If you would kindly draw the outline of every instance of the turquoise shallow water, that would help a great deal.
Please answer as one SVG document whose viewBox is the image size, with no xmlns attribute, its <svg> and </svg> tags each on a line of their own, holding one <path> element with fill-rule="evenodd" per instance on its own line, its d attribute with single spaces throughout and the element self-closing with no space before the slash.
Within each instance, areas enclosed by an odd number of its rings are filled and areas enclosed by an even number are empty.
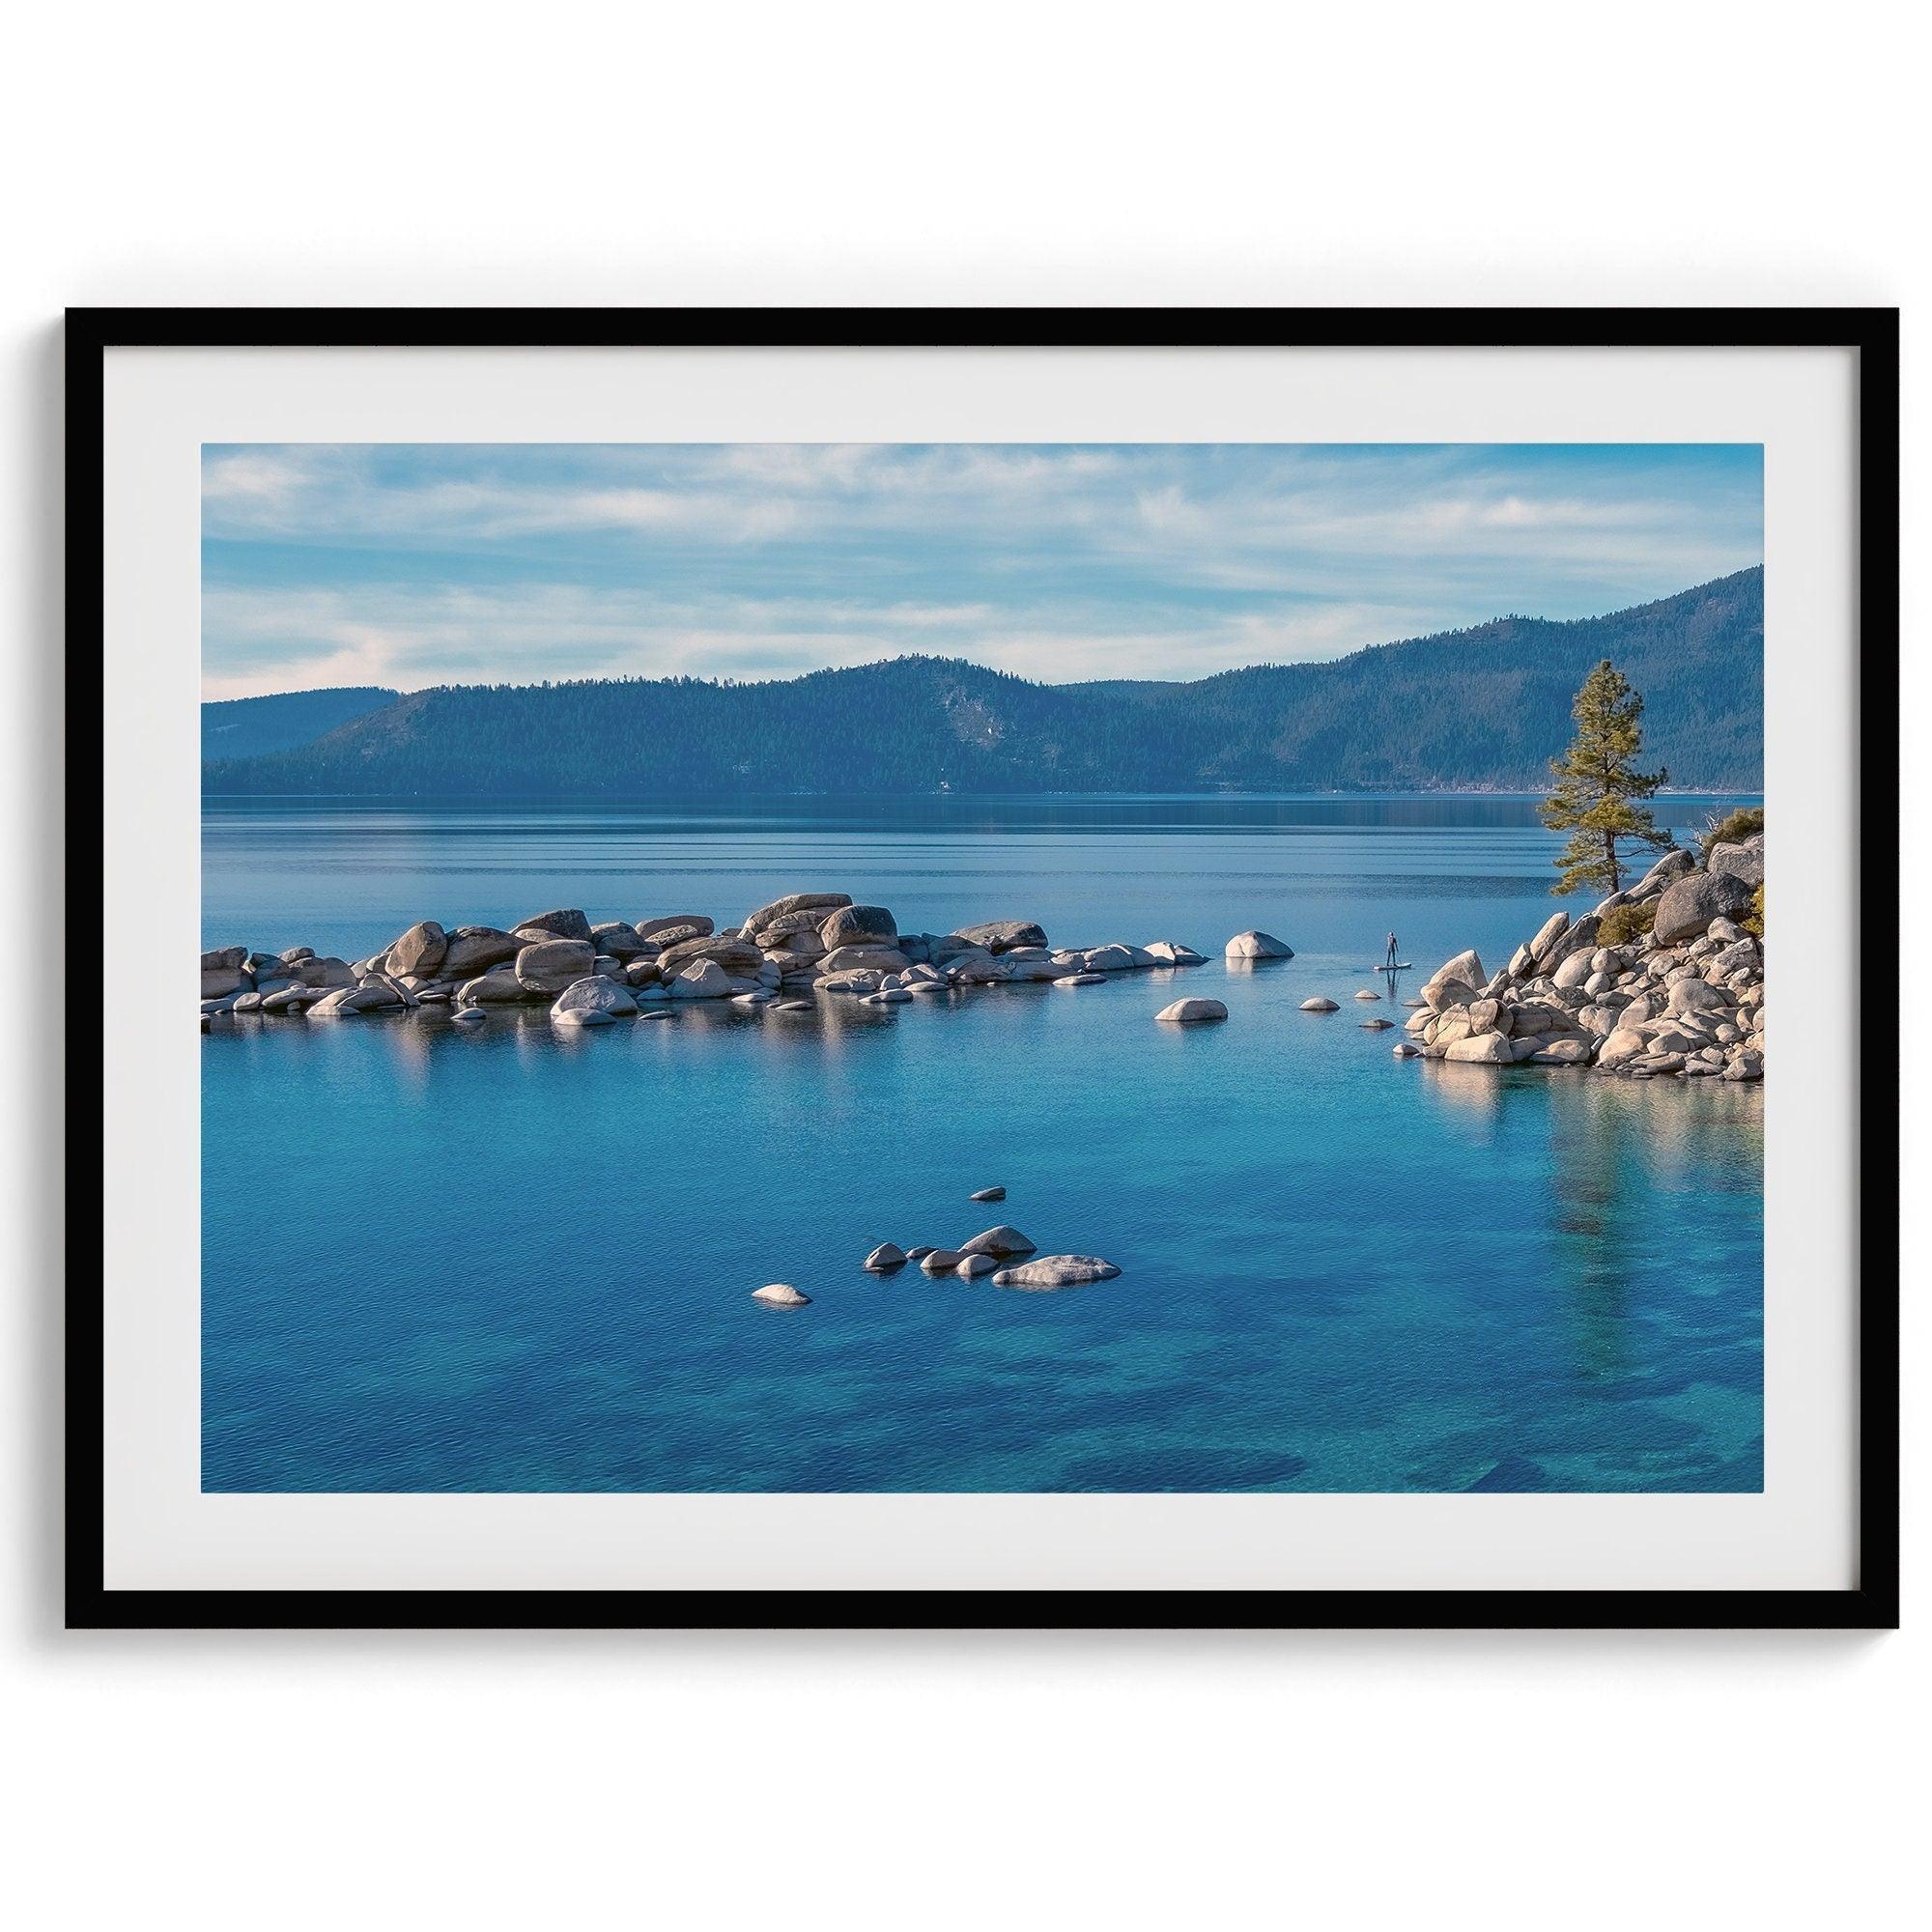
<svg viewBox="0 0 1932 1932">
<path fill-rule="evenodd" d="M 702 909 L 726 922 L 780 891 L 833 886 L 892 906 L 909 930 L 1024 913 L 1063 942 L 1178 937 L 1213 955 L 1209 966 L 1078 990 L 1006 987 L 884 1010 L 833 1001 L 799 1016 L 702 1009 L 562 1038 L 537 1014 L 495 1017 L 473 1037 L 428 1018 L 233 1023 L 204 1039 L 203 1483 L 212 1490 L 1753 1490 L 1761 1487 L 1761 1089 L 1396 1061 L 1350 998 L 1391 924 L 1422 969 L 1473 942 L 1492 963 L 1548 914 L 1548 838 L 1520 799 L 789 801 L 619 813 L 423 806 L 210 805 L 204 828 L 206 938 L 362 953 L 418 916 L 505 923 L 558 902 L 606 918 Z M 876 1241 L 953 1243 L 994 1220 L 1010 1220 L 1048 1251 L 1100 1252 L 1123 1267 L 1118 1280 L 1042 1296 L 858 1267 Z M 1293 961 L 1230 973 L 1219 947 L 1251 923 L 1293 944 Z M 1226 1027 L 1159 1028 L 1151 1013 L 1183 991 L 1226 1000 Z M 814 1296 L 805 1311 L 764 1310 L 748 1291 L 782 1278 Z M 1665 809 L 1687 830 L 1712 807 L 1703 799 Z M 1343 1002 L 1322 1019 L 1297 1011 L 1312 991 Z M 987 1209 L 964 1197 L 998 1182 L 1009 1198 Z"/>
</svg>

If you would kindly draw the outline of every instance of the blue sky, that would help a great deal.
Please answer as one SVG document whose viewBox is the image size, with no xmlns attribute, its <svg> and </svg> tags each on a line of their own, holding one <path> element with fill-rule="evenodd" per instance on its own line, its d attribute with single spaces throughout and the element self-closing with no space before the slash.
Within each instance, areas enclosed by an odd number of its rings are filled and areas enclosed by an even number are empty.
<svg viewBox="0 0 1932 1932">
<path fill-rule="evenodd" d="M 1049 682 L 1109 677 L 1194 678 L 1240 665 L 1318 659 L 1511 612 L 1573 618 L 1642 602 L 1762 561 L 1762 455 L 1757 445 L 208 445 L 203 454 L 203 691 L 209 698 L 368 682 L 395 686 L 667 674 L 768 678 L 911 653 L 963 657 Z"/>
</svg>

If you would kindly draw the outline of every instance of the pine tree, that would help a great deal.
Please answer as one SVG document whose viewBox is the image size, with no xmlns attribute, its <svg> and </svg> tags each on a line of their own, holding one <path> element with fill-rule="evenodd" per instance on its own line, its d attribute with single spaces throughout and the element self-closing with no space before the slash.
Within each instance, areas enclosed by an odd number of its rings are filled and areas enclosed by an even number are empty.
<svg viewBox="0 0 1932 1932">
<path fill-rule="evenodd" d="M 1648 799 L 1668 780 L 1665 769 L 1646 776 L 1634 767 L 1641 748 L 1642 698 L 1606 658 L 1589 674 L 1572 705 L 1578 731 L 1564 756 L 1550 762 L 1557 783 L 1539 809 L 1546 826 L 1573 835 L 1554 862 L 1561 874 L 1551 893 L 1564 895 L 1589 885 L 1612 894 L 1621 889 L 1623 869 L 1618 847 L 1619 839 L 1662 849 L 1674 843 L 1669 834 L 1658 828 L 1648 809 L 1635 801 Z"/>
</svg>

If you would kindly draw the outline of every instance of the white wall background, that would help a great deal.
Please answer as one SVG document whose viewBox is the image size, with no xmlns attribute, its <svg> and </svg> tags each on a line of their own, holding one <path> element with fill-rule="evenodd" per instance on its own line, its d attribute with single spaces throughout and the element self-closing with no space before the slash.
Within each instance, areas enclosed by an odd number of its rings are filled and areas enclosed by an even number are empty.
<svg viewBox="0 0 1932 1932">
<path fill-rule="evenodd" d="M 67 1636 L 57 1631 L 57 1134 L 62 999 L 35 946 L 59 920 L 59 309 L 68 302 L 1770 301 L 1906 303 L 1907 532 L 1920 528 L 1927 300 L 1919 75 L 1890 6 L 1432 7 L 989 5 L 967 10 L 851 5 L 692 9 L 374 6 L 28 9 L 9 27 L 9 107 L 0 121 L 0 595 L 5 597 L 4 901 L 14 909 L 14 1027 L 0 1188 L 9 1266 L 0 1538 L 0 1812 L 8 1916 L 28 1926 L 500 1926 L 611 1921 L 895 1925 L 1776 1926 L 1898 1918 L 1921 1884 L 1917 1775 L 1929 1677 L 1923 1637 L 1445 1636 L 926 1638 Z M 1924 1435 L 1907 1420 L 1908 1619 L 1924 1520 Z M 1906 581 L 1907 708 L 1926 711 L 1919 571 Z M 1923 1371 L 1922 1267 L 1907 1288 L 1907 1374 Z M 1927 1171 L 1923 1115 L 1908 1124 L 1908 1162 Z"/>
</svg>

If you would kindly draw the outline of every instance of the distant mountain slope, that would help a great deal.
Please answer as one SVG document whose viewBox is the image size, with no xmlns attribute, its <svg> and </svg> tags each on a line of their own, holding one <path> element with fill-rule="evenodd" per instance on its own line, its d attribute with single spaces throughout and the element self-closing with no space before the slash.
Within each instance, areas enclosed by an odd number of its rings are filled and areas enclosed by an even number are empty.
<svg viewBox="0 0 1932 1932">
<path fill-rule="evenodd" d="M 913 657 L 767 684 L 717 684 L 690 679 L 585 682 L 545 687 L 451 687 L 413 693 L 298 748 L 207 769 L 210 792 L 628 796 L 693 790 L 870 792 L 1074 790 L 1540 788 L 1570 732 L 1569 703 L 1590 665 L 1609 656 L 1646 696 L 1646 761 L 1666 763 L 1674 784 L 1709 788 L 1761 788 L 1762 570 L 1756 568 L 1634 610 L 1568 622 L 1507 616 L 1468 630 L 1378 646 L 1330 663 L 1249 668 L 1187 684 L 1120 681 L 1048 687 L 958 661 Z"/>
<path fill-rule="evenodd" d="M 327 689 L 202 703 L 202 761 L 247 759 L 306 745 L 329 731 L 393 701 L 399 694 L 380 687 Z"/>
</svg>

